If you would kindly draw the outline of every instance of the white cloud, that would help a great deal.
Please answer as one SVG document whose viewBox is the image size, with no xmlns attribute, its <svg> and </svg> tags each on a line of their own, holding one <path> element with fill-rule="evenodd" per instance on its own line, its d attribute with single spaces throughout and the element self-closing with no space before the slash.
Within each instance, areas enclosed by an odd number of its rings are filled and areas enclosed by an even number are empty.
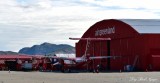
<svg viewBox="0 0 160 83">
<path fill-rule="evenodd" d="M 20 48 L 25 47 L 31 46 L 35 44 L 39 44 L 45 42 L 55 43 L 58 44 L 65 43 L 69 44 L 74 45 L 75 41 L 72 41 L 67 38 L 71 37 L 81 37 L 86 30 L 92 25 L 96 22 L 104 19 L 117 18 L 141 18 L 145 19 L 150 18 L 160 18 L 159 11 L 160 13 L 160 7 L 157 1 L 158 0 L 133 0 L 135 1 L 123 0 L 119 1 L 115 0 L 4 0 L 6 1 L 2 0 L 0 2 L 0 36 L 2 39 L 0 42 L 0 46 L 1 46 L 0 50 L 9 50 L 18 51 Z"/>
<path fill-rule="evenodd" d="M 96 4 L 100 6 L 115 6 L 123 8 L 139 8 L 154 9 L 159 9 L 159 3 L 160 1 L 154 0 L 131 0 L 133 1 L 129 0 L 123 0 L 119 1 L 115 0 L 82 0 L 80 1 L 86 2 L 92 4 Z"/>
</svg>

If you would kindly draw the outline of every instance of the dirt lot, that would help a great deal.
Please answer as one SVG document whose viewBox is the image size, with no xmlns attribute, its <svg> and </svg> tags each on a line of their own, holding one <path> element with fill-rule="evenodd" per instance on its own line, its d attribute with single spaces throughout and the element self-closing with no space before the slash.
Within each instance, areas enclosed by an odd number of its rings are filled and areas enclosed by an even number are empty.
<svg viewBox="0 0 160 83">
<path fill-rule="evenodd" d="M 46 72 L 19 72 L 11 71 L 10 73 L 7 71 L 0 71 L 0 83 L 160 83 L 160 72 L 131 72 L 113 73 L 64 73 Z"/>
</svg>

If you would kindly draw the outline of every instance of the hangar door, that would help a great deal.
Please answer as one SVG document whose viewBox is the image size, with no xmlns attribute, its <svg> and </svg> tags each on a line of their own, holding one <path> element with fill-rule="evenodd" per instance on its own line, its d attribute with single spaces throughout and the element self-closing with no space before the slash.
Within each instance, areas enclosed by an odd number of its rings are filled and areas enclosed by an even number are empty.
<svg viewBox="0 0 160 83">
<path fill-rule="evenodd" d="M 15 71 L 16 69 L 17 62 L 15 61 L 5 61 L 5 63 L 8 68 L 8 70 L 10 70 Z"/>
</svg>

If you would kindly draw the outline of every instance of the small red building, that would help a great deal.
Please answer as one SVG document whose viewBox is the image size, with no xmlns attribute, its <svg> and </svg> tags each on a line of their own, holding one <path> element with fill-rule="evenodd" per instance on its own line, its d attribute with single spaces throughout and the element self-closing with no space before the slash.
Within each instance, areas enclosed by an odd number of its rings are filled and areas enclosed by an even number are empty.
<svg viewBox="0 0 160 83">
<path fill-rule="evenodd" d="M 87 54 L 90 56 L 108 56 L 108 52 L 111 56 L 121 56 L 120 58 L 116 58 L 104 59 L 94 60 L 94 62 L 93 66 L 95 67 L 95 66 L 100 64 L 104 70 L 126 70 L 128 66 L 134 68 L 134 70 L 143 70 L 141 71 L 150 70 L 160 70 L 160 20 L 154 19 L 124 19 L 118 20 L 114 19 L 110 19 L 108 20 L 103 20 L 94 24 L 83 34 L 82 38 L 111 38 L 109 46 L 108 47 L 107 41 L 90 41 Z M 86 46 L 86 41 L 80 40 L 79 41 L 76 45 L 76 57 L 80 57 L 85 54 Z"/>
<path fill-rule="evenodd" d="M 24 62 L 25 64 L 25 61 L 31 61 L 32 59 L 32 57 L 31 56 L 23 55 L 0 55 L 0 69 L 3 70 L 21 70 L 21 67 Z"/>
<path fill-rule="evenodd" d="M 26 55 L 0 55 L 0 70 L 23 70 L 24 68 L 36 70 L 38 69 L 40 61 L 42 61 L 42 57 L 44 56 L 40 56 L 34 55 L 36 56 Z"/>
</svg>

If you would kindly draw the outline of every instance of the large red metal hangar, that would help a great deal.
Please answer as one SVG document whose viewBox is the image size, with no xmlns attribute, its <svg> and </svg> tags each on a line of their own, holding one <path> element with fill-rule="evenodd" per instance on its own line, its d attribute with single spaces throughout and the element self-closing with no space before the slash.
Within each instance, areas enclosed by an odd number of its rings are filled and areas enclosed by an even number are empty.
<svg viewBox="0 0 160 83">
<path fill-rule="evenodd" d="M 151 70 L 155 71 L 160 70 L 160 64 L 159 66 L 160 60 L 160 20 L 154 19 L 122 19 L 118 20 L 114 19 L 109 19 L 107 20 L 103 20 L 94 24 L 86 31 L 82 37 L 83 38 L 111 38 L 110 42 L 100 40 L 98 41 L 89 41 L 89 46 L 86 48 L 87 41 L 79 40 L 79 41 L 76 45 L 76 56 L 79 57 L 83 56 L 87 49 L 87 55 L 92 57 L 97 56 L 121 56 L 116 58 L 101 59 L 93 60 L 89 65 L 90 67 L 94 69 L 97 65 L 101 65 L 101 69 L 104 70 L 116 71 L 123 70 L 132 70 L 136 71 L 137 70 L 146 71 Z"/>
</svg>

